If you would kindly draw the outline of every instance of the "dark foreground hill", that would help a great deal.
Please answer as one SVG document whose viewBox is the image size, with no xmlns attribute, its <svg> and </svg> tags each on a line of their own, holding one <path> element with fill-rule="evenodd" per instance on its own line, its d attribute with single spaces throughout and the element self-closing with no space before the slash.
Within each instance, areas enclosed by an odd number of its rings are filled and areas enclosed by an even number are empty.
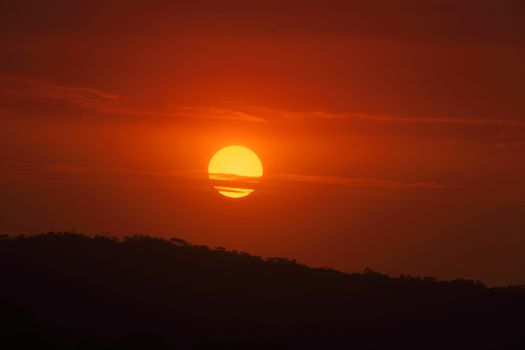
<svg viewBox="0 0 525 350">
<path fill-rule="evenodd" d="M 321 349 L 525 349 L 525 291 L 521 288 L 488 288 L 476 281 L 438 281 L 429 278 L 391 277 L 370 271 L 359 274 L 347 274 L 327 269 L 315 269 L 284 259 L 264 259 L 243 253 L 192 245 L 178 239 L 166 240 L 144 237 L 133 237 L 121 240 L 104 237 L 88 237 L 72 233 L 10 238 L 4 235 L 0 240 L 0 349 Z"/>
</svg>

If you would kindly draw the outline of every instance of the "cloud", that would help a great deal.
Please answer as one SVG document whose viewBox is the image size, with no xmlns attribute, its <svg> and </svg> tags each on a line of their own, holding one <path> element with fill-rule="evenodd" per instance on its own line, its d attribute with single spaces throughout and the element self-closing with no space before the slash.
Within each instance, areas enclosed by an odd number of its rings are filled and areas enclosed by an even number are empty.
<svg viewBox="0 0 525 350">
<path fill-rule="evenodd" d="M 525 128 L 525 120 L 498 118 L 467 118 L 445 117 L 411 117 L 351 112 L 336 113 L 323 111 L 296 111 L 276 110 L 258 107 L 251 107 L 256 111 L 267 114 L 272 114 L 279 117 L 287 119 L 308 119 L 331 120 L 354 120 L 359 119 L 382 123 L 402 123 L 425 124 L 432 124 L 476 126 L 501 126 L 513 128 Z"/>
<path fill-rule="evenodd" d="M 210 119 L 229 120 L 249 122 L 265 122 L 266 119 L 250 114 L 229 108 L 213 107 L 206 107 L 184 106 L 174 108 L 172 111 L 166 112 L 138 110 L 122 111 L 122 114 L 134 114 L 164 117 L 186 118 L 201 119 Z"/>
<path fill-rule="evenodd" d="M 103 184 L 135 186 L 142 187 L 160 187 L 164 188 L 191 187 L 196 187 L 200 189 L 211 189 L 208 178 L 207 172 L 198 170 L 166 170 L 152 171 L 141 169 L 117 168 L 61 164 L 33 163 L 14 163 L 16 164 L 3 165 L 0 170 L 0 177 L 3 181 L 7 181 L 49 184 L 53 183 L 92 184 L 99 185 Z"/>
<path fill-rule="evenodd" d="M 464 195 L 465 189 L 457 186 L 451 186 L 436 182 L 409 182 L 393 179 L 363 178 L 358 178 L 334 176 L 311 175 L 295 174 L 279 174 L 265 176 L 267 183 L 267 190 L 271 190 L 274 192 L 293 191 L 294 186 L 300 186 L 301 193 L 336 193 L 342 195 L 356 195 L 364 197 L 373 198 L 441 202 L 462 202 L 468 199 Z"/>
<path fill-rule="evenodd" d="M 256 123 L 283 119 L 354 120 L 366 120 L 379 123 L 394 123 L 448 125 L 459 125 L 479 127 L 488 126 L 498 126 L 510 128 L 525 128 L 525 120 L 502 118 L 468 118 L 446 117 L 413 117 L 355 112 L 345 112 L 337 113 L 318 110 L 310 111 L 292 111 L 253 106 L 243 106 L 238 108 L 210 106 L 178 106 L 168 110 L 145 108 L 136 105 L 135 101 L 128 97 L 89 87 L 71 86 L 56 84 L 33 78 L 17 76 L 0 75 L 0 95 L 12 100 L 57 102 L 73 106 L 99 114 L 106 115 L 120 115 L 146 118 L 179 119 L 227 120 Z M 13 110 L 0 111 L 1 115 L 12 114 Z"/>
<path fill-rule="evenodd" d="M 416 123 L 425 124 L 454 124 L 476 126 L 502 126 L 520 128 L 525 127 L 525 121 L 513 119 L 485 118 L 455 118 L 445 117 L 441 118 L 423 117 L 403 117 L 383 115 L 374 115 L 358 113 L 342 114 L 342 118 L 360 118 L 380 122 Z"/>
<path fill-rule="evenodd" d="M 207 172 L 196 170 L 177 170 L 155 171 L 150 171 L 137 169 L 119 168 L 96 167 L 76 165 L 58 164 L 36 163 L 15 163 L 10 170 L 14 173 L 21 174 L 37 174 L 41 175 L 46 174 L 116 174 L 135 175 L 159 177 L 183 177 L 200 178 L 207 177 Z"/>
<path fill-rule="evenodd" d="M 0 75 L 0 91 L 2 94 L 16 98 L 44 100 L 52 100 L 65 102 L 89 108 L 94 108 L 100 105 L 100 103 L 111 101 L 127 101 L 129 98 L 88 87 L 76 87 L 54 84 L 49 82 L 28 77 L 3 75 Z"/>
<path fill-rule="evenodd" d="M 356 178 L 331 176 L 293 174 L 284 174 L 266 175 L 262 178 L 255 178 L 225 174 L 214 174 L 213 180 L 225 182 L 253 183 L 276 182 L 274 181 L 286 182 L 292 182 L 313 183 L 317 184 L 354 187 L 369 188 L 402 189 L 433 189 L 435 190 L 448 188 L 448 186 L 435 182 L 421 182 L 409 183 L 396 180 L 364 178 Z M 15 163 L 11 169 L 12 172 L 19 174 L 35 174 L 39 175 L 48 174 L 113 174 L 142 175 L 154 177 L 183 177 L 195 179 L 208 179 L 208 174 L 206 170 L 179 170 L 149 171 L 137 169 L 95 167 L 61 164 L 30 163 Z"/>
<path fill-rule="evenodd" d="M 149 118 L 153 117 L 179 119 L 183 118 L 196 119 L 205 119 L 228 120 L 247 122 L 265 122 L 264 118 L 229 108 L 217 107 L 202 107 L 186 106 L 176 107 L 170 110 L 159 110 L 139 107 L 131 98 L 89 87 L 84 87 L 61 85 L 33 78 L 17 76 L 0 75 L 0 96 L 16 101 L 33 102 L 37 101 L 61 103 L 104 115 L 119 115 Z"/>
<path fill-rule="evenodd" d="M 370 188 L 399 189 L 430 189 L 435 190 L 448 188 L 448 186 L 435 182 L 423 182 L 407 183 L 396 180 L 384 179 L 360 178 L 341 177 L 333 176 L 304 175 L 296 174 L 280 174 L 272 176 L 272 178 L 286 181 L 314 183 L 326 185 L 345 186 L 351 187 Z"/>
<path fill-rule="evenodd" d="M 210 179 L 206 170 L 170 170 L 150 171 L 138 169 L 94 167 L 78 165 L 35 163 L 12 164 L 10 169 L 2 169 L 1 175 L 3 179 L 10 180 L 46 183 L 113 184 L 137 186 L 173 188 L 180 187 L 191 187 L 201 191 L 214 191 L 213 187 L 244 188 L 254 189 L 260 193 L 300 193 L 304 194 L 313 193 L 337 193 L 343 195 L 357 195 L 365 197 L 415 200 L 456 202 L 465 200 L 464 195 L 465 188 L 447 185 L 437 182 L 409 182 L 393 179 L 361 178 L 299 174 L 268 174 L 260 178 L 250 178 L 235 176 L 223 176 L 218 179 Z"/>
<path fill-rule="evenodd" d="M 298 111 L 282 110 L 263 107 L 245 106 L 238 108 L 210 106 L 179 106 L 166 110 L 139 107 L 131 98 L 90 87 L 69 86 L 51 83 L 47 81 L 27 77 L 0 75 L 0 97 L 8 98 L 12 101 L 33 102 L 37 101 L 61 103 L 66 105 L 78 107 L 102 115 L 116 115 L 145 118 L 176 119 L 211 119 L 258 123 L 283 119 L 294 120 L 306 119 L 329 120 L 365 120 L 378 123 L 394 123 L 440 125 L 459 125 L 479 127 L 490 126 L 513 128 L 525 128 L 525 120 L 504 118 L 471 118 L 449 117 L 411 117 L 383 114 L 376 114 L 356 112 L 329 112 L 320 110 L 306 111 Z M 14 114 L 15 109 L 0 110 L 0 115 Z"/>
<path fill-rule="evenodd" d="M 180 107 L 179 110 L 185 113 L 189 113 L 195 117 L 207 118 L 214 117 L 220 119 L 227 119 L 243 121 L 260 122 L 266 121 L 266 119 L 250 114 L 234 110 L 228 108 L 206 107 Z"/>
<path fill-rule="evenodd" d="M 510 130 L 502 130 L 496 137 L 492 147 L 496 149 L 506 149 L 514 147 L 521 147 L 525 146 L 525 130 L 508 129 Z"/>
</svg>

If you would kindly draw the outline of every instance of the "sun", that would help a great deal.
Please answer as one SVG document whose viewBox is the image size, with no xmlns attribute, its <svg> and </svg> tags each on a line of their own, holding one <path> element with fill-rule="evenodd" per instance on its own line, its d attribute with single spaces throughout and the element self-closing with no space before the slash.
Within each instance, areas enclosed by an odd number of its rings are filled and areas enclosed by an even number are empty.
<svg viewBox="0 0 525 350">
<path fill-rule="evenodd" d="M 257 154 L 248 148 L 237 145 L 231 145 L 223 148 L 216 152 L 211 159 L 208 166 L 208 170 L 209 178 L 215 181 L 246 182 L 253 181 L 263 176 L 263 169 L 262 164 Z M 234 198 L 240 198 L 245 197 L 252 193 L 254 190 L 250 188 L 223 186 L 217 185 L 213 187 L 221 194 L 227 197 Z"/>
</svg>

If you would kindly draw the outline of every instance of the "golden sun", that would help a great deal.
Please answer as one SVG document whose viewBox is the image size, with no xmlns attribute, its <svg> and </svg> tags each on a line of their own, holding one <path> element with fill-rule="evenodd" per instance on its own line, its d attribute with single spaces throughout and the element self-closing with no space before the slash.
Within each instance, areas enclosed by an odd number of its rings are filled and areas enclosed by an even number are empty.
<svg viewBox="0 0 525 350">
<path fill-rule="evenodd" d="M 209 163 L 208 170 L 209 178 L 213 180 L 222 181 L 248 181 L 260 178 L 263 174 L 263 169 L 262 164 L 255 152 L 243 146 L 233 145 L 221 149 L 214 154 Z M 253 192 L 253 189 L 248 188 L 221 186 L 213 186 L 221 195 L 232 198 L 241 198 L 247 196 Z"/>
</svg>

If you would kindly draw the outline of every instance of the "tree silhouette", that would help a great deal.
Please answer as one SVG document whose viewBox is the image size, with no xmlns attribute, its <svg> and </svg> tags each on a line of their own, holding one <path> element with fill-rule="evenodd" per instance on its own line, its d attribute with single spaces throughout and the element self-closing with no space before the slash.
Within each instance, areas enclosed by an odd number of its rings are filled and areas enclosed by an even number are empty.
<svg viewBox="0 0 525 350">
<path fill-rule="evenodd" d="M 523 316 L 525 312 L 525 291 L 522 287 L 489 288 L 478 281 L 461 280 L 441 281 L 428 277 L 413 277 L 405 275 L 395 278 L 368 269 L 361 273 L 343 273 L 329 268 L 311 268 L 286 258 L 263 258 L 244 253 L 192 244 L 177 238 L 167 240 L 137 235 L 123 239 L 101 236 L 88 237 L 78 233 L 66 232 L 30 236 L 0 236 L 0 274 L 2 281 L 0 292 L 0 348 L 113 349 L 361 349 L 515 349 L 524 347 Z"/>
</svg>

